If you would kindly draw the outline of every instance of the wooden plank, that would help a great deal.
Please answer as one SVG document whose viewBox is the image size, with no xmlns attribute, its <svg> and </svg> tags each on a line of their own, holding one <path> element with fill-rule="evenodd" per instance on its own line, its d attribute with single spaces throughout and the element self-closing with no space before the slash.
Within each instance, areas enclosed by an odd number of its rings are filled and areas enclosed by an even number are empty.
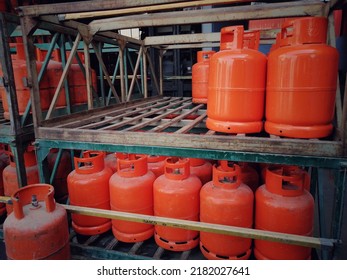
<svg viewBox="0 0 347 280">
<path fill-rule="evenodd" d="M 106 131 L 92 130 L 83 130 L 83 133 L 79 130 L 39 127 L 37 130 L 36 138 L 67 141 L 125 145 L 156 147 L 185 148 L 194 149 L 203 149 L 228 151 L 277 154 L 303 156 L 334 157 L 342 157 L 342 143 L 335 141 L 311 140 L 289 139 L 276 139 L 257 137 L 234 137 L 230 135 L 205 135 L 183 134 L 176 134 L 173 142 L 172 135 L 163 133 L 141 132 Z"/>
<path fill-rule="evenodd" d="M 166 10 L 175 9 L 180 9 L 189 7 L 193 7 L 210 5 L 227 4 L 243 2 L 250 2 L 254 0 L 228 0 L 230 1 L 224 0 L 201 0 L 199 1 L 187 1 L 180 3 L 174 3 L 151 6 L 128 8 L 113 10 L 103 11 L 97 12 L 93 11 L 93 12 L 76 13 L 62 14 L 58 15 L 59 20 L 65 20 L 78 19 L 91 18 L 116 16 L 123 15 L 139 13 L 146 13 L 150 12 Z"/>
<path fill-rule="evenodd" d="M 174 106 L 180 105 L 181 104 L 185 102 L 184 100 L 178 100 L 180 101 L 172 102 L 165 106 L 161 107 L 158 109 L 150 110 L 149 112 L 143 113 L 129 120 L 125 120 L 121 122 L 115 124 L 109 125 L 98 130 L 114 130 L 130 123 L 134 121 L 139 120 L 145 117 L 158 113 Z"/>
<path fill-rule="evenodd" d="M 162 114 L 158 116 L 142 122 L 138 124 L 122 130 L 123 131 L 134 131 L 145 127 L 151 124 L 153 124 L 161 120 L 167 116 L 173 113 L 177 112 L 182 111 L 182 109 L 186 108 L 192 105 L 189 103 L 178 107 L 173 110 L 167 110 L 167 112 Z"/>
<path fill-rule="evenodd" d="M 83 122 L 83 123 L 87 123 L 86 124 L 78 126 L 78 129 L 89 129 L 98 127 L 104 125 L 109 124 L 118 120 L 122 119 L 126 117 L 132 116 L 142 112 L 152 110 L 150 109 L 156 106 L 161 106 L 165 105 L 170 104 L 170 101 L 159 101 L 154 103 L 152 103 L 145 107 L 141 107 L 133 106 L 119 110 L 115 111 L 108 115 L 104 115 L 101 121 L 97 121 L 96 123 L 94 117 L 93 120 L 88 119 Z"/>
<path fill-rule="evenodd" d="M 148 46 L 163 45 L 179 44 L 194 43 L 215 42 L 220 42 L 220 32 L 216 32 L 212 33 L 206 33 L 184 34 L 177 35 L 155 36 L 150 36 L 145 38 L 144 41 L 144 45 Z"/>
<path fill-rule="evenodd" d="M 83 48 L 84 50 L 85 64 L 84 69 L 85 67 L 85 75 L 87 94 L 87 100 L 88 110 L 92 109 L 93 107 L 93 100 L 91 78 L 91 64 L 90 59 L 89 46 L 88 42 L 84 40 Z"/>
<path fill-rule="evenodd" d="M 20 15 L 37 16 L 48 14 L 61 14 L 68 13 L 85 12 L 118 9 L 122 8 L 139 7 L 169 3 L 182 2 L 182 0 L 145 0 L 147 1 L 139 0 L 131 0 L 133 1 L 121 0 L 116 1 L 112 0 L 104 0 L 100 1 L 87 1 L 69 2 L 58 4 L 32 5 L 19 7 L 18 12 Z"/>
<path fill-rule="evenodd" d="M 203 104 L 200 104 L 195 107 L 187 112 L 184 113 L 174 118 L 166 123 L 165 123 L 154 128 L 148 131 L 154 132 L 158 132 L 162 131 L 176 123 L 180 121 L 186 117 L 192 114 L 193 114 L 204 106 Z"/>
<path fill-rule="evenodd" d="M 196 126 L 197 124 L 201 122 L 206 118 L 207 114 L 206 111 L 205 113 L 201 115 L 194 120 L 189 124 L 188 124 L 185 126 L 174 132 L 175 134 L 182 133 L 186 133 Z"/>
<path fill-rule="evenodd" d="M 202 231 L 218 234 L 222 234 L 247 238 L 258 239 L 308 247 L 315 248 L 333 247 L 337 240 L 329 239 L 282 233 L 268 231 L 255 229 L 238 227 L 207 223 L 192 221 L 161 217 L 139 214 L 116 211 L 90 208 L 85 207 L 60 204 L 69 212 L 76 214 L 86 215 L 111 219 L 123 220 L 127 221 L 144 223 L 154 225 L 158 225 L 183 229 Z"/>
<path fill-rule="evenodd" d="M 138 15 L 99 20 L 92 21 L 89 25 L 91 33 L 94 33 L 102 31 L 113 30 L 115 26 L 119 29 L 150 26 L 181 25 L 188 24 L 207 23 L 229 21 L 254 19 L 282 17 L 303 16 L 319 16 L 323 15 L 325 4 L 316 0 L 312 1 L 299 1 L 283 3 L 275 3 L 260 5 L 252 5 L 218 8 L 214 8 L 203 10 L 198 10 L 180 11 Z"/>
</svg>

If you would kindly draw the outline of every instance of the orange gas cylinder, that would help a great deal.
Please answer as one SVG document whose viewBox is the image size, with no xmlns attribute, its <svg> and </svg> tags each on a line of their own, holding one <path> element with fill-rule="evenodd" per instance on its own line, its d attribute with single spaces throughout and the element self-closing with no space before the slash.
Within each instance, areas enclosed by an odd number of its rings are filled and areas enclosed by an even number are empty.
<svg viewBox="0 0 347 280">
<path fill-rule="evenodd" d="M 212 164 L 209 162 L 203 159 L 197 158 L 189 158 L 190 164 L 190 174 L 195 175 L 201 180 L 202 185 L 203 185 L 212 180 Z"/>
<path fill-rule="evenodd" d="M 6 2 L 5 0 L 1 0 L 0 3 L 0 12 L 6 12 L 7 11 Z"/>
<path fill-rule="evenodd" d="M 240 167 L 241 168 L 240 177 L 241 182 L 242 182 L 251 188 L 254 193 L 256 190 L 260 185 L 259 181 L 259 177 L 258 173 L 255 168 L 254 168 L 249 164 L 245 162 L 239 162 L 238 164 Z"/>
<path fill-rule="evenodd" d="M 298 166 L 292 165 L 271 164 L 270 164 L 267 164 L 266 166 L 265 164 L 261 170 L 261 180 L 264 185 L 265 181 L 266 173 L 267 172 L 266 170 L 270 168 L 270 169 L 279 168 L 283 168 L 284 172 L 289 175 L 299 174 L 303 173 L 304 179 L 304 186 L 305 190 L 310 191 L 310 182 L 311 182 L 309 173 L 305 170 Z"/>
<path fill-rule="evenodd" d="M 26 86 L 27 70 L 25 52 L 23 43 L 11 43 L 10 46 L 16 48 L 16 54 L 12 54 L 12 63 L 15 81 L 17 99 L 19 114 L 22 115 L 25 111 L 28 102 L 30 98 L 30 89 Z M 47 110 L 50 104 L 49 87 L 49 81 L 44 79 L 40 83 L 40 94 L 41 110 Z M 8 102 L 6 96 L 5 92 L 3 91 L 2 99 L 4 111 L 4 119 L 10 119 Z M 42 66 L 42 62 L 37 62 L 37 71 L 39 72 Z"/>
<path fill-rule="evenodd" d="M 148 169 L 152 171 L 154 174 L 156 178 L 164 174 L 165 159 L 168 158 L 164 156 L 148 155 L 147 159 L 148 163 Z"/>
<path fill-rule="evenodd" d="M 314 207 L 314 201 L 312 195 L 304 189 L 305 178 L 304 173 L 294 174 L 287 174 L 283 168 L 276 168 L 272 169 L 267 169 L 266 178 L 266 183 L 257 189 L 256 194 L 255 219 L 255 229 L 307 236 L 311 236 L 313 231 Z M 255 240 L 254 254 L 257 259 L 276 259 L 283 260 L 294 259 L 299 260 L 310 259 L 311 253 L 311 248 L 275 242 L 271 242 L 262 240 Z"/>
<path fill-rule="evenodd" d="M 72 170 L 71 159 L 70 152 L 63 150 L 61 154 L 60 160 L 57 167 L 55 177 L 53 180 L 53 184 L 55 191 L 55 198 L 59 203 L 65 202 L 68 196 L 67 182 L 67 178 L 69 174 Z M 56 163 L 59 151 L 60 150 L 56 148 L 52 148 L 47 156 L 47 160 L 48 168 L 51 175 Z"/>
<path fill-rule="evenodd" d="M 196 176 L 190 174 L 190 168 L 189 159 L 167 158 L 165 164 L 165 173 L 156 179 L 154 183 L 154 216 L 165 217 L 194 221 L 199 221 L 199 193 L 202 185 L 200 179 Z M 182 251 L 189 250 L 198 245 L 199 239 L 199 232 L 162 226 L 155 226 L 155 240 L 158 246 L 171 251 Z"/>
<path fill-rule="evenodd" d="M 17 172 L 16 168 L 16 164 L 13 157 L 13 153 L 9 152 L 10 164 L 3 170 L 3 174 L 4 192 L 5 196 L 10 196 L 19 189 L 18 182 Z M 38 169 L 35 151 L 34 147 L 29 145 L 24 153 L 24 161 L 27 180 L 27 184 L 35 184 L 40 182 L 39 178 Z M 6 207 L 8 216 L 11 213 L 13 208 L 12 205 L 7 204 Z"/>
<path fill-rule="evenodd" d="M 6 249 L 6 254 L 8 259 L 17 260 L 65 260 L 70 259 L 70 252 L 68 223 L 66 210 L 60 205 L 55 203 L 53 186 L 46 184 L 35 184 L 24 187 L 13 194 L 11 198 L 13 202 L 13 213 L 8 216 L 4 223 L 4 238 Z"/>
<path fill-rule="evenodd" d="M 68 80 L 70 92 L 70 100 L 72 105 L 77 105 L 87 103 L 88 98 L 87 96 L 86 79 L 81 68 L 78 63 L 76 58 L 73 58 L 73 61 L 70 68 L 68 76 Z M 97 89 L 97 77 L 96 73 L 94 69 L 91 69 L 91 74 L 92 84 L 95 90 Z M 81 59 L 81 60 L 83 64 L 84 58 L 85 57 L 80 54 L 78 54 Z M 83 66 L 85 66 L 84 63 Z"/>
<path fill-rule="evenodd" d="M 227 133 L 253 133 L 260 132 L 263 126 L 264 102 L 266 71 L 266 56 L 257 50 L 243 47 L 243 26 L 233 26 L 221 28 L 221 50 L 210 58 L 210 71 L 208 87 L 207 119 L 206 124 L 207 128 L 216 131 Z"/>
<path fill-rule="evenodd" d="M 117 170 L 117 158 L 115 153 L 106 153 L 104 161 L 105 162 L 105 166 L 110 168 L 114 174 Z"/>
<path fill-rule="evenodd" d="M 221 165 L 217 167 L 213 166 L 213 180 L 202 187 L 200 194 L 200 221 L 202 222 L 248 228 L 252 228 L 253 222 L 253 210 L 254 196 L 252 191 L 248 186 L 241 182 L 240 173 L 240 167 L 237 165 L 229 166 L 227 161 L 221 161 Z M 238 260 L 243 259 L 249 259 L 251 252 L 252 239 L 210 233 L 204 232 L 200 232 L 200 247 L 201 251 L 206 258 L 215 260 L 222 259 Z"/>
<path fill-rule="evenodd" d="M 149 215 L 153 215 L 153 184 L 156 176 L 147 168 L 147 156 L 130 154 L 124 159 L 117 158 L 117 171 L 111 178 L 109 182 L 110 189 L 111 205 L 111 210 L 126 212 Z M 112 222 L 112 230 L 114 235 L 118 240 L 129 243 L 143 241 L 153 236 L 154 229 L 153 225 L 140 223 L 123 221 L 114 219 Z"/>
<path fill-rule="evenodd" d="M 99 152 L 87 151 L 83 153 L 83 158 L 74 157 L 75 170 L 72 171 L 68 176 L 67 180 L 70 204 L 73 205 L 110 210 L 109 180 L 113 172 L 109 168 L 104 166 L 104 152 Z M 106 218 L 100 218 L 77 214 L 72 214 L 72 227 L 78 234 L 87 235 L 94 235 L 103 233 L 107 231 L 111 228 L 111 220 Z"/>
<path fill-rule="evenodd" d="M 255 50 L 257 50 L 259 49 L 260 37 L 260 31 L 258 30 L 254 30 L 252 31 L 244 31 L 243 44 L 243 48 L 247 48 Z"/>
<path fill-rule="evenodd" d="M 58 85 L 63 72 L 62 64 L 61 59 L 60 53 L 58 49 L 54 49 L 52 53 L 44 75 L 42 79 L 48 79 L 49 81 L 49 87 L 50 99 L 52 100 L 54 96 L 56 89 Z M 65 107 L 67 104 L 66 99 L 66 95 L 64 85 L 62 88 L 59 96 L 56 103 L 56 108 L 58 108 Z M 45 57 L 46 57 L 47 51 L 43 50 L 39 50 L 38 55 L 40 61 L 44 61 Z"/>
<path fill-rule="evenodd" d="M 194 64 L 192 68 L 192 99 L 193 103 L 202 103 L 207 104 L 208 88 L 209 67 L 209 63 L 210 57 L 216 52 L 214 51 L 198 51 L 197 54 L 197 63 Z"/>
<path fill-rule="evenodd" d="M 269 134 L 297 138 L 321 138 L 330 135 L 333 129 L 332 120 L 334 115 L 337 76 L 338 66 L 338 53 L 336 49 L 326 44 L 327 24 L 327 19 L 322 17 L 306 17 L 284 22 L 282 27 L 280 43 L 281 47 L 271 52 L 268 59 L 268 68 L 266 102 L 266 116 L 265 129 Z"/>
<path fill-rule="evenodd" d="M 9 160 L 8 157 L 5 152 L 1 151 L 0 152 L 0 196 L 3 196 L 4 194 L 4 190 L 3 175 L 3 171 L 8 164 L 9 164 Z M 5 215 L 6 211 L 6 207 L 4 203 L 0 203 L 0 219 Z"/>
</svg>

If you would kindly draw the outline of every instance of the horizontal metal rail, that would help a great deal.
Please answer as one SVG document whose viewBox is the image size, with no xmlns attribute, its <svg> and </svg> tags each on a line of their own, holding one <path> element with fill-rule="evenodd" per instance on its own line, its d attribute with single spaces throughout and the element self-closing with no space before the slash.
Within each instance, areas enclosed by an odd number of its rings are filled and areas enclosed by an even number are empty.
<svg viewBox="0 0 347 280">
<path fill-rule="evenodd" d="M 333 248 L 334 244 L 338 242 L 338 240 L 297 235 L 247 228 L 231 226 L 184 220 L 147 215 L 124 212 L 91 208 L 78 206 L 67 205 L 61 204 L 66 210 L 72 213 L 105 218 L 122 220 L 149 224 L 163 226 L 179 228 L 189 230 L 194 230 L 208 232 L 218 234 L 223 234 L 247 238 L 260 239 L 264 240 L 308 247 L 319 249 L 328 248 Z M 0 196 L 0 203 L 10 203 L 11 199 L 8 197 Z"/>
</svg>

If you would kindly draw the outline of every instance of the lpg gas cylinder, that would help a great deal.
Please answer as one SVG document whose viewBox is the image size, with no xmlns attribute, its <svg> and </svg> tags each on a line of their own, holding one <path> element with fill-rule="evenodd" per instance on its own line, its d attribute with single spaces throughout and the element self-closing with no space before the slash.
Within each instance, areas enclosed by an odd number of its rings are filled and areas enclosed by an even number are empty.
<svg viewBox="0 0 347 280">
<path fill-rule="evenodd" d="M 0 2 L 0 12 L 6 12 L 7 11 L 6 2 L 7 1 L 3 0 L 1 1 Z"/>
<path fill-rule="evenodd" d="M 338 53 L 336 49 L 326 44 L 327 24 L 327 19 L 323 17 L 305 17 L 287 21 L 282 25 L 280 43 L 281 47 L 269 53 L 266 100 L 266 116 L 265 129 L 269 134 L 295 138 L 322 138 L 330 135 L 333 128 L 332 121 L 334 114 L 338 66 Z"/>
<path fill-rule="evenodd" d="M 170 157 L 166 159 L 165 166 L 165 173 L 156 179 L 154 183 L 154 216 L 165 217 L 194 221 L 199 221 L 199 202 L 200 204 L 199 194 L 201 187 L 201 180 L 196 176 L 190 174 L 190 166 L 188 158 L 180 159 Z M 199 239 L 199 232 L 191 230 L 187 230 L 161 226 L 155 226 L 155 240 L 158 246 L 171 251 L 182 251 L 189 250 L 198 245 Z"/>
<path fill-rule="evenodd" d="M 156 177 L 157 178 L 162 175 L 164 174 L 164 170 L 165 162 L 166 157 L 164 156 L 150 155 L 149 154 L 147 158 L 148 162 L 148 169 L 152 171 Z"/>
<path fill-rule="evenodd" d="M 241 182 L 242 182 L 251 188 L 254 193 L 259 186 L 260 186 L 259 181 L 259 177 L 258 173 L 255 168 L 252 167 L 249 163 L 245 162 L 239 162 L 238 164 L 240 167 L 240 178 Z"/>
<path fill-rule="evenodd" d="M 25 187 L 14 193 L 11 198 L 13 203 L 13 213 L 8 216 L 4 223 L 4 238 L 6 249 L 6 254 L 8 259 L 17 260 L 66 260 L 70 258 L 68 223 L 66 211 L 63 207 L 55 203 L 53 186 L 46 184 L 33 184 Z"/>
<path fill-rule="evenodd" d="M 212 180 L 212 164 L 209 162 L 203 159 L 197 158 L 189 158 L 190 164 L 190 174 L 195 175 L 201 180 L 202 185 L 203 185 Z"/>
<path fill-rule="evenodd" d="M 3 170 L 4 170 L 7 165 L 8 167 L 9 161 L 8 157 L 5 152 L 1 150 L 0 153 L 0 196 L 3 196 L 4 194 L 3 174 Z M 5 215 L 6 211 L 6 207 L 4 203 L 0 203 L 0 219 Z"/>
<path fill-rule="evenodd" d="M 74 170 L 69 174 L 67 179 L 69 196 L 71 205 L 81 206 L 102 209 L 110 210 L 109 180 L 113 172 L 109 168 L 104 166 L 104 152 L 87 151 L 83 153 L 83 158 L 74 157 L 75 170 Z M 111 220 L 106 218 L 100 218 L 77 214 L 72 214 L 72 227 L 78 234 L 87 235 L 94 235 L 103 233 L 107 231 L 111 228 Z"/>
<path fill-rule="evenodd" d="M 53 99 L 56 90 L 63 72 L 63 70 L 60 53 L 59 54 L 59 49 L 54 49 L 52 53 L 44 75 L 42 79 L 47 79 L 49 80 L 50 88 L 49 86 L 50 99 Z M 60 91 L 58 99 L 57 99 L 55 107 L 58 108 L 64 107 L 67 105 L 65 87 L 63 86 Z M 47 54 L 47 51 L 41 50 L 39 50 L 38 55 L 38 56 L 42 62 L 45 58 Z"/>
<path fill-rule="evenodd" d="M 47 157 L 48 168 L 51 175 L 53 171 L 56 167 L 55 177 L 53 179 L 53 184 L 55 191 L 55 199 L 59 202 L 65 202 L 68 196 L 67 182 L 67 178 L 72 169 L 70 152 L 64 150 L 60 150 L 56 148 L 52 148 L 48 154 Z"/>
<path fill-rule="evenodd" d="M 87 95 L 86 78 L 83 71 L 78 63 L 78 61 L 74 56 L 71 66 L 71 68 L 68 75 L 68 80 L 70 93 L 71 103 L 73 105 L 77 105 L 85 103 L 87 103 L 88 98 Z M 91 81 L 94 89 L 96 90 L 97 88 L 97 77 L 96 73 L 94 69 L 91 69 Z M 79 53 L 75 53 L 80 57 L 81 62 L 84 63 L 84 57 L 84 56 Z M 85 64 L 81 65 L 85 67 Z"/>
<path fill-rule="evenodd" d="M 202 103 L 207 104 L 208 88 L 209 67 L 209 63 L 210 57 L 216 52 L 214 51 L 198 51 L 197 54 L 197 63 L 194 64 L 192 68 L 192 99 L 193 103 Z"/>
<path fill-rule="evenodd" d="M 26 83 L 27 75 L 28 77 L 26 62 L 25 52 L 23 43 L 11 43 L 10 46 L 16 49 L 16 54 L 12 54 L 12 63 L 14 75 L 18 107 L 19 114 L 22 115 L 24 114 L 26 107 L 30 98 L 30 90 Z M 49 85 L 48 79 L 42 79 L 39 86 L 40 90 L 40 101 L 42 110 L 47 110 L 50 104 Z M 4 119 L 10 119 L 8 101 L 4 90 L 2 93 L 2 97 L 4 112 Z M 42 62 L 36 62 L 38 72 L 42 66 Z"/>
<path fill-rule="evenodd" d="M 10 163 L 3 171 L 3 175 L 4 191 L 5 196 L 10 196 L 19 189 L 17 173 L 16 168 L 16 164 L 15 160 L 11 151 L 8 152 L 9 155 Z M 29 145 L 24 152 L 23 156 L 24 158 L 25 169 L 27 180 L 27 184 L 35 184 L 40 182 L 39 178 L 37 162 L 36 158 L 35 149 L 33 145 Z M 12 211 L 12 205 L 6 204 L 7 214 L 10 214 Z"/>
<path fill-rule="evenodd" d="M 207 119 L 206 124 L 207 128 L 216 131 L 227 133 L 256 133 L 261 131 L 263 126 L 264 102 L 266 71 L 266 56 L 255 49 L 247 48 L 243 48 L 243 43 L 244 33 L 243 26 L 233 26 L 221 28 L 221 36 L 220 51 L 213 55 L 210 60 L 210 67 L 208 87 Z"/>
<path fill-rule="evenodd" d="M 130 154 L 124 159 L 117 158 L 117 172 L 113 174 L 109 182 L 110 189 L 111 207 L 112 210 L 149 215 L 153 215 L 153 184 L 156 176 L 147 168 L 147 156 L 143 155 L 138 155 Z M 112 230 L 114 235 L 118 240 L 131 243 L 143 241 L 153 236 L 154 229 L 153 225 L 141 223 L 123 221 L 114 219 L 112 222 Z"/>
<path fill-rule="evenodd" d="M 117 158 L 115 153 L 106 153 L 104 161 L 105 161 L 105 166 L 109 167 L 112 171 L 114 174 L 117 170 Z"/>
<path fill-rule="evenodd" d="M 254 196 L 252 191 L 248 186 L 241 182 L 240 173 L 240 167 L 237 165 L 229 166 L 227 161 L 221 161 L 221 166 L 213 166 L 213 180 L 202 187 L 200 194 L 200 221 L 209 223 L 233 226 L 248 228 L 252 228 L 253 222 L 253 210 Z M 243 259 L 247 259 L 250 257 L 252 240 L 248 238 L 244 238 L 227 235 L 223 235 L 204 232 L 200 232 L 200 247 L 201 251 L 206 258 L 215 260 L 222 259 L 228 259 L 232 260 Z"/>
<path fill-rule="evenodd" d="M 311 236 L 313 231 L 314 211 L 314 201 L 312 195 L 304 189 L 305 178 L 304 173 L 294 174 L 287 174 L 283 168 L 276 168 L 272 169 L 268 168 L 266 174 L 266 180 L 265 184 L 258 188 L 256 192 L 255 217 L 255 229 L 307 236 Z M 263 240 L 255 240 L 254 254 L 257 259 L 274 259 L 285 260 L 294 259 L 299 260 L 310 259 L 311 255 L 311 248 L 294 245 L 290 245 L 277 242 L 271 242 Z"/>
</svg>

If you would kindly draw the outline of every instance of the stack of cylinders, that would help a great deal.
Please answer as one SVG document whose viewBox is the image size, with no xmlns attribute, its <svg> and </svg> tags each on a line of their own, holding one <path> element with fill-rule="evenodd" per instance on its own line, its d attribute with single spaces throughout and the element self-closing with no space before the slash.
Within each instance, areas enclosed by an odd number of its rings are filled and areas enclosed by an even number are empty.
<svg viewBox="0 0 347 280">
<path fill-rule="evenodd" d="M 197 158 L 189 158 L 190 164 L 190 172 L 192 175 L 196 175 L 201 181 L 202 185 L 203 185 L 212 180 L 212 164 L 209 162 L 203 159 Z"/>
</svg>

